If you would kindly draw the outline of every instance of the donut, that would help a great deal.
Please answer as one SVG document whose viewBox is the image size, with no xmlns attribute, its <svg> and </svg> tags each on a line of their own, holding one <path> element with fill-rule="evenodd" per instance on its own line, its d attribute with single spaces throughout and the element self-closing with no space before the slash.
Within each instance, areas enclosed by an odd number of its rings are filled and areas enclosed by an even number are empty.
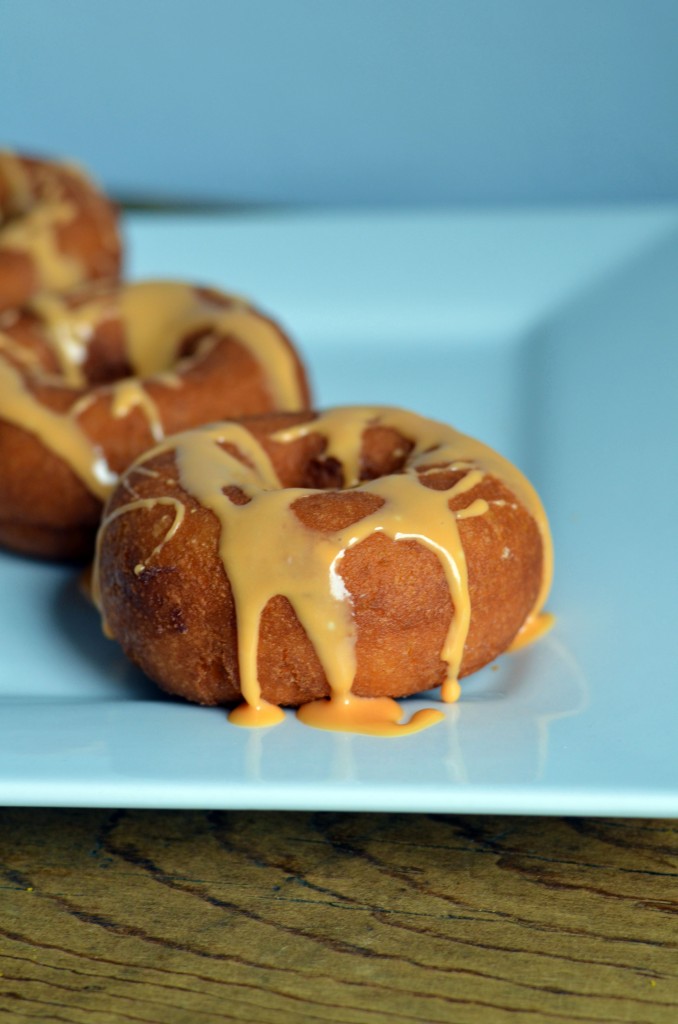
<svg viewBox="0 0 678 1024">
<path fill-rule="evenodd" d="M 3 151 L 0 155 L 0 311 L 22 305 L 34 295 L 42 291 L 62 293 L 89 281 L 118 278 L 120 272 L 122 249 L 115 206 L 76 165 L 38 159 Z"/>
<path fill-rule="evenodd" d="M 493 450 L 447 426 L 405 410 L 383 407 L 345 407 L 322 412 L 280 413 L 209 425 L 171 437 L 142 456 L 125 473 L 108 502 L 98 536 L 92 591 L 107 633 L 121 645 L 126 655 L 165 691 L 204 705 L 235 705 L 229 717 L 239 725 L 271 724 L 281 718 L 280 706 L 297 707 L 301 720 L 324 727 L 391 734 L 422 727 L 441 717 L 435 708 L 420 712 L 406 725 L 400 724 L 401 707 L 392 700 L 440 686 L 444 701 L 458 697 L 458 680 L 488 664 L 517 640 L 535 636 L 549 624 L 542 610 L 550 586 L 552 558 L 548 523 L 536 491 L 518 470 Z"/>
<path fill-rule="evenodd" d="M 281 328 L 243 299 L 183 283 L 146 281 L 120 286 L 91 287 L 65 296 L 40 295 L 22 310 L 6 312 L 0 322 L 0 544 L 26 554 L 59 559 L 79 559 L 91 556 L 103 504 L 123 471 L 143 451 L 172 433 L 214 420 L 277 410 L 294 411 L 309 407 L 308 384 L 298 355 Z"/>
</svg>

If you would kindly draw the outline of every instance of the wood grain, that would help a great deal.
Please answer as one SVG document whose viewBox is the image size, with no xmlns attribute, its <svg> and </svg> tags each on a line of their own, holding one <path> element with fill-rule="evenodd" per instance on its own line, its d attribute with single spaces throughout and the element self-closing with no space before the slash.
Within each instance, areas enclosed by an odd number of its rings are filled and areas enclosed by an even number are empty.
<svg viewBox="0 0 678 1024">
<path fill-rule="evenodd" d="M 24 810 L 0 811 L 0 1022 L 30 1022 L 201 1024 L 212 1022 L 385 1024 L 419 1022 L 560 1024 L 567 1021 L 648 1024 L 678 1020 L 678 822 L 654 821 L 342 814 Z"/>
</svg>

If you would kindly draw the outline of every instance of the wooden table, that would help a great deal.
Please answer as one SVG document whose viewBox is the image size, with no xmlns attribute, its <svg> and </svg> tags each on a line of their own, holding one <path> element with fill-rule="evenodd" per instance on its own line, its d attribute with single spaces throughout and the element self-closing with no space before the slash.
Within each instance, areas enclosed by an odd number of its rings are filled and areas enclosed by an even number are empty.
<svg viewBox="0 0 678 1024">
<path fill-rule="evenodd" d="M 206 1024 L 219 1021 L 277 1024 L 329 1021 L 356 1024 L 408 1024 L 412 1021 L 502 1024 L 625 1021 L 636 1023 L 678 1022 L 678 822 L 582 819 L 317 813 L 182 812 L 8 809 L 0 814 L 1 907 L 0 912 L 0 1021 L 14 1022 Z"/>
</svg>

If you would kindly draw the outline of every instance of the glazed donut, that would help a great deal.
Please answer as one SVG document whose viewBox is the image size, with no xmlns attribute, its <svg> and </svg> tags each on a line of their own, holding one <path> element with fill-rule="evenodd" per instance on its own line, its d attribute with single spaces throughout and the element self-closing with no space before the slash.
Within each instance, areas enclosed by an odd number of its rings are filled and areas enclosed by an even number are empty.
<svg viewBox="0 0 678 1024">
<path fill-rule="evenodd" d="M 0 311 L 23 305 L 32 296 L 42 291 L 62 293 L 92 280 L 116 279 L 120 272 L 122 249 L 117 223 L 116 208 L 75 165 L 37 159 L 0 151 Z"/>
<path fill-rule="evenodd" d="M 23 553 L 54 558 L 90 557 L 103 503 L 121 473 L 140 453 L 169 434 L 214 420 L 276 410 L 300 410 L 308 407 L 308 387 L 300 359 L 280 327 L 243 300 L 213 290 L 172 282 L 143 282 L 60 297 L 41 295 L 23 310 L 5 314 L 0 339 L 0 543 Z"/>
<path fill-rule="evenodd" d="M 230 716 L 241 724 L 268 724 L 281 715 L 278 705 L 299 706 L 303 721 L 360 731 L 398 731 L 399 705 L 360 699 L 404 697 L 441 685 L 444 700 L 457 699 L 459 679 L 493 660 L 515 640 L 547 624 L 540 613 L 551 583 L 551 545 L 546 517 L 534 489 L 516 468 L 489 448 L 447 426 L 399 409 L 350 407 L 320 413 L 278 414 L 207 426 L 175 436 L 143 455 L 125 474 L 108 503 L 99 533 L 93 591 L 107 632 L 120 643 L 127 656 L 166 691 L 206 705 L 243 702 Z"/>
</svg>

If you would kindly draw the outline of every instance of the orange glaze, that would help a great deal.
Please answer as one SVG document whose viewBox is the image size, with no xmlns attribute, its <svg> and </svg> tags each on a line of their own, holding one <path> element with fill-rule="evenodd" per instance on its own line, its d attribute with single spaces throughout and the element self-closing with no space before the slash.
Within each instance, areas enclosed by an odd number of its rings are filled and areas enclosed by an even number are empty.
<svg viewBox="0 0 678 1024">
<path fill-rule="evenodd" d="M 397 701 L 387 697 L 359 697 L 350 693 L 346 698 L 314 701 L 301 706 L 297 712 L 297 717 L 306 725 L 332 731 L 341 731 L 373 736 L 390 737 L 404 736 L 421 731 L 444 720 L 444 712 L 432 708 L 420 709 L 407 722 L 403 723 L 404 709 Z"/>
<path fill-rule="evenodd" d="M 66 460 L 79 478 L 99 497 L 108 493 L 117 477 L 106 464 L 101 450 L 88 438 L 79 421 L 83 413 L 103 391 L 110 395 L 112 417 L 121 420 L 135 408 L 141 408 L 154 439 L 160 442 L 166 433 L 157 408 L 143 380 L 154 380 L 171 389 L 179 389 L 182 381 L 170 372 L 179 357 L 179 347 L 186 336 L 208 325 L 213 332 L 233 335 L 267 367 L 269 387 L 278 409 L 299 408 L 304 403 L 294 360 L 275 328 L 260 316 L 242 299 L 232 299 L 232 306 L 218 310 L 208 300 L 202 301 L 195 287 L 176 282 L 149 282 L 130 284 L 120 291 L 120 312 L 127 339 L 127 357 L 135 376 L 116 381 L 102 389 L 88 389 L 81 369 L 95 323 L 105 319 L 112 300 L 107 292 L 73 308 L 56 296 L 42 296 L 34 305 L 45 315 L 61 367 L 60 382 L 82 388 L 84 392 L 65 414 L 55 413 L 35 398 L 30 381 L 20 367 L 0 359 L 0 417 L 33 432 L 48 448 Z M 0 332 L 0 358 L 4 350 L 22 360 L 25 349 Z M 38 372 L 38 380 L 56 380 Z"/>
<path fill-rule="evenodd" d="M 72 296 L 43 295 L 33 301 L 25 314 L 7 312 L 0 316 L 0 522 L 22 521 L 21 511 L 4 502 L 4 492 L 20 493 L 20 484 L 3 480 L 4 445 L 15 445 L 15 434 L 4 441 L 3 423 L 20 429 L 44 450 L 45 457 L 67 465 L 87 493 L 104 502 L 123 470 L 138 454 L 173 431 L 207 420 L 279 409 L 294 410 L 306 407 L 308 398 L 304 374 L 294 349 L 278 326 L 240 298 L 178 282 L 148 281 L 117 287 L 96 287 Z M 117 360 L 123 360 L 128 375 L 98 383 L 89 382 L 87 374 L 92 347 L 101 365 L 102 336 L 113 328 L 121 342 Z M 49 499 L 57 502 L 60 494 L 53 488 Z M 190 354 L 183 355 L 185 344 L 194 344 Z M 34 512 L 26 509 L 26 522 Z"/>
<path fill-rule="evenodd" d="M 524 625 L 508 649 L 510 652 L 514 652 L 532 644 L 543 637 L 552 629 L 555 624 L 555 616 L 551 613 L 541 613 L 530 618 Z"/>
<path fill-rule="evenodd" d="M 161 451 L 174 451 L 181 488 L 217 517 L 220 524 L 220 556 L 232 589 L 236 612 L 240 685 L 244 703 L 230 712 L 230 720 L 237 725 L 271 725 L 283 719 L 282 709 L 263 700 L 257 667 L 260 621 L 267 603 L 278 594 L 287 597 L 314 648 L 329 682 L 331 697 L 300 706 L 299 720 L 316 727 L 385 736 L 404 735 L 441 721 L 442 713 L 432 709 L 417 713 L 409 723 L 401 724 L 402 707 L 390 698 L 361 698 L 352 693 L 356 662 L 352 601 L 340 573 L 345 552 L 377 532 L 395 540 L 414 539 L 435 553 L 442 566 L 455 610 L 441 655 L 448 668 L 441 690 L 443 701 L 456 701 L 460 692 L 458 674 L 471 615 L 465 556 L 456 521 L 490 513 L 488 501 L 476 499 L 456 513 L 450 512 L 450 498 L 470 492 L 487 473 L 502 479 L 532 516 L 541 534 L 543 551 L 541 587 L 523 631 L 533 632 L 551 584 L 552 552 L 548 523 L 536 492 L 520 472 L 490 448 L 444 425 L 398 409 L 361 407 L 330 410 L 316 418 L 273 433 L 271 440 L 284 445 L 313 432 L 326 438 L 325 456 L 341 462 L 345 489 L 357 488 L 381 499 L 380 508 L 342 530 L 321 535 L 305 526 L 294 513 L 295 503 L 317 492 L 316 488 L 283 488 L 265 449 L 244 425 L 232 422 L 193 430 L 169 439 L 133 466 L 127 478 L 144 469 L 143 461 Z M 392 429 L 414 442 L 402 472 L 361 481 L 359 460 L 362 433 L 373 424 Z M 420 482 L 427 473 L 439 473 L 442 467 L 466 471 L 455 485 L 445 490 L 429 489 Z M 156 499 L 136 499 L 117 507 L 104 520 L 99 534 L 98 551 L 113 519 L 144 506 L 152 507 Z M 173 524 L 161 544 L 180 541 L 181 516 L 178 506 Z M 94 573 L 94 598 L 102 608 L 98 561 Z M 248 500 L 236 504 L 227 496 L 234 487 Z"/>
</svg>

